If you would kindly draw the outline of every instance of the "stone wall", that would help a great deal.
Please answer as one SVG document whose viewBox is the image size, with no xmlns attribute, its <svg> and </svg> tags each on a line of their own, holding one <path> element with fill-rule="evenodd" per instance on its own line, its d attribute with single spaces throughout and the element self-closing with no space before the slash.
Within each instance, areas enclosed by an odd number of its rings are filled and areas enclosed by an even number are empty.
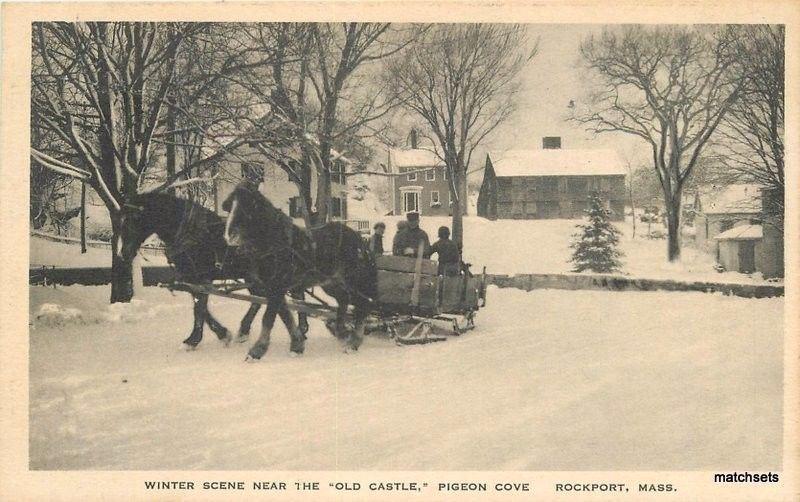
<svg viewBox="0 0 800 502">
<path fill-rule="evenodd" d="M 505 275 L 487 274 L 487 282 L 498 287 L 509 287 L 529 291 L 536 289 L 589 290 L 634 291 L 677 291 L 720 292 L 724 294 L 750 298 L 759 298 L 784 296 L 784 287 L 780 285 L 760 285 L 705 282 L 680 282 L 669 280 L 642 279 L 615 275 L 561 274 L 527 274 Z"/>
</svg>

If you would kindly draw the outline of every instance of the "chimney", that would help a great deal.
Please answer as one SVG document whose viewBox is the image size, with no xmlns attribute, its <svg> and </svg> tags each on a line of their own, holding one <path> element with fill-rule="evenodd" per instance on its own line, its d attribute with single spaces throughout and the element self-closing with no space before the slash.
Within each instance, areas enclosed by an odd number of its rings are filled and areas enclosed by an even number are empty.
<svg viewBox="0 0 800 502">
<path fill-rule="evenodd" d="M 542 144 L 542 149 L 561 149 L 561 137 L 543 137 Z"/>
<path fill-rule="evenodd" d="M 418 134 L 416 129 L 412 128 L 410 132 L 410 145 L 412 149 L 417 149 L 418 147 Z"/>
</svg>

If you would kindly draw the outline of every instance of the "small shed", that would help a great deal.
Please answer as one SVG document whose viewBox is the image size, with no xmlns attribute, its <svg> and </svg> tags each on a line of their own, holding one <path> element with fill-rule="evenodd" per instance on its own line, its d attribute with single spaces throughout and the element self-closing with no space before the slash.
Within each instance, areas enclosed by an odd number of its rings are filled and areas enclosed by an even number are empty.
<svg viewBox="0 0 800 502">
<path fill-rule="evenodd" d="M 762 260 L 762 250 L 763 230 L 761 225 L 748 224 L 735 227 L 718 234 L 714 239 L 719 243 L 717 260 L 726 270 L 744 273 L 753 273 L 764 268 L 759 265 Z"/>
</svg>

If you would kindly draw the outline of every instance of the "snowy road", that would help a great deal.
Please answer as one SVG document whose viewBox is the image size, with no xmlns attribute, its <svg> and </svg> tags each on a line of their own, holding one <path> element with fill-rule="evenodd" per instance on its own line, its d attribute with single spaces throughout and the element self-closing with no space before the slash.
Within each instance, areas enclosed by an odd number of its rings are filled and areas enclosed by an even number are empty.
<svg viewBox="0 0 800 502">
<path fill-rule="evenodd" d="M 369 337 L 357 355 L 340 354 L 337 342 L 315 320 L 303 358 L 288 357 L 288 336 L 278 323 L 269 353 L 258 364 L 243 364 L 246 346 L 223 348 L 209 331 L 197 352 L 185 353 L 178 348 L 191 323 L 188 297 L 150 288 L 139 292 L 140 303 L 108 309 L 106 288 L 85 287 L 51 288 L 31 287 L 31 312 L 36 313 L 44 302 L 75 308 L 72 319 L 59 324 L 58 316 L 35 320 L 30 335 L 30 462 L 33 469 L 464 470 L 592 470 L 777 469 L 781 463 L 783 299 L 754 300 L 697 293 L 489 290 L 489 306 L 478 315 L 478 329 L 464 336 L 428 346 L 397 347 L 382 337 Z M 228 327 L 235 327 L 246 306 L 215 298 L 210 305 Z"/>
</svg>

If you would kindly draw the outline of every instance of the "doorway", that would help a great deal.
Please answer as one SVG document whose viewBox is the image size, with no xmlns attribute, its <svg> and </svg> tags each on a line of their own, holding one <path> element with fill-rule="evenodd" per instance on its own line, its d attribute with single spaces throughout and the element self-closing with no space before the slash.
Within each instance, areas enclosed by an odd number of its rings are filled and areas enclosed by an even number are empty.
<svg viewBox="0 0 800 502">
<path fill-rule="evenodd" d="M 414 212 L 419 212 L 419 192 L 414 192 L 408 191 L 403 193 L 403 213 Z"/>
<path fill-rule="evenodd" d="M 740 241 L 738 250 L 739 258 L 739 271 L 742 273 L 751 273 L 755 272 L 755 241 L 750 240 L 748 241 Z"/>
</svg>

